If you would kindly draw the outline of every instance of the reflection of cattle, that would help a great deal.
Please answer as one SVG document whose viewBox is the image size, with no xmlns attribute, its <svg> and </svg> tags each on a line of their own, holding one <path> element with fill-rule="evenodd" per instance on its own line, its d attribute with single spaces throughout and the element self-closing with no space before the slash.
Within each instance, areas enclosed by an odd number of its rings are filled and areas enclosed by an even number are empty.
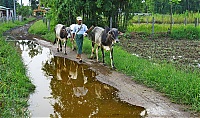
<svg viewBox="0 0 200 118">
<path fill-rule="evenodd" d="M 95 79 L 96 75 L 96 73 L 90 69 L 85 65 L 81 65 L 76 62 L 66 59 L 68 58 L 58 57 L 53 57 L 55 58 L 54 62 L 55 64 L 55 71 L 51 68 L 47 71 L 57 73 L 57 76 L 51 80 L 50 86 L 52 91 L 51 95 L 55 100 L 55 101 L 52 105 L 54 109 L 53 115 L 52 113 L 51 116 L 58 117 L 72 117 L 70 116 L 79 117 L 89 117 L 98 116 L 100 112 L 98 111 L 106 111 L 110 109 L 110 107 L 105 107 L 105 103 L 101 107 L 102 101 L 108 100 L 106 101 L 108 101 L 112 100 L 114 96 L 117 91 L 115 88 L 111 88 L 106 84 L 102 84 Z M 60 70 L 56 71 L 58 68 Z M 47 66 L 45 67 L 49 67 L 51 66 Z"/>
<path fill-rule="evenodd" d="M 54 44 L 57 42 L 57 49 L 58 53 L 60 51 L 62 51 L 62 46 L 61 41 L 65 42 L 64 43 L 65 51 L 65 55 L 66 53 L 67 55 L 66 50 L 67 39 L 71 37 L 70 36 L 71 31 L 70 27 L 66 27 L 66 26 L 61 24 L 57 24 L 55 27 L 55 36 L 56 34 Z M 59 46 L 60 44 L 60 48 L 59 50 Z"/>
<path fill-rule="evenodd" d="M 78 64 L 77 64 L 73 61 L 71 61 L 70 64 L 69 75 L 69 79 L 77 79 L 78 73 L 77 68 L 78 70 Z"/>
<path fill-rule="evenodd" d="M 69 81 L 70 79 L 73 86 L 73 92 L 76 97 L 86 96 L 85 95 L 87 94 L 88 90 L 84 85 L 87 83 L 87 79 L 88 79 L 85 75 L 83 66 L 82 65 L 78 65 L 76 62 L 72 61 L 70 62 L 69 75 Z M 72 82 L 73 81 L 75 82 Z"/>
<path fill-rule="evenodd" d="M 62 75 L 63 65 L 63 59 L 60 57 L 54 57 L 55 61 L 56 72 L 56 76 L 57 80 L 62 80 L 62 76 L 61 73 Z"/>
<path fill-rule="evenodd" d="M 110 51 L 111 67 L 114 68 L 113 55 L 113 45 L 118 42 L 119 42 L 118 37 L 119 33 L 121 33 L 117 30 L 119 29 L 113 28 L 111 28 L 111 29 L 107 27 L 104 29 L 100 27 L 95 27 L 88 35 L 89 37 L 92 41 L 92 49 L 91 58 L 93 58 L 94 53 L 94 49 L 95 43 L 98 47 L 96 49 L 96 53 L 97 63 L 98 61 L 98 50 L 101 46 L 102 56 L 103 63 L 105 63 L 104 58 L 104 48 L 107 52 L 108 50 Z"/>
</svg>

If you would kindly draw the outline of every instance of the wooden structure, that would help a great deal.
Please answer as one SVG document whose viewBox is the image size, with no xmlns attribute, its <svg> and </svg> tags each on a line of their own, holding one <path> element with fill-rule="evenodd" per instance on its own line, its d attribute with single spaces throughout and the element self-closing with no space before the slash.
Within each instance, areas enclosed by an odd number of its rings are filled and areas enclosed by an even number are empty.
<svg viewBox="0 0 200 118">
<path fill-rule="evenodd" d="M 40 8 L 40 5 L 38 5 L 38 9 L 33 10 L 33 16 L 37 16 L 38 14 L 42 13 L 43 17 L 45 15 L 47 11 L 43 9 Z"/>
<path fill-rule="evenodd" d="M 6 18 L 7 21 L 12 19 L 13 17 L 13 13 L 14 13 L 12 9 L 11 8 L 7 8 L 3 6 L 0 6 L 0 18 Z"/>
</svg>

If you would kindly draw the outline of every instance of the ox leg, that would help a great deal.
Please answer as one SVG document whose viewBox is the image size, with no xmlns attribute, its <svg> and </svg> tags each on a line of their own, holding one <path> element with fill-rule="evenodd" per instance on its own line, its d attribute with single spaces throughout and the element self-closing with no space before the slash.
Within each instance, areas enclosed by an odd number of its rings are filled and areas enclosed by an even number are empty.
<svg viewBox="0 0 200 118">
<path fill-rule="evenodd" d="M 111 66 L 113 69 L 115 68 L 113 60 L 113 48 L 111 48 L 110 53 Z"/>
<path fill-rule="evenodd" d="M 103 63 L 105 66 L 105 60 L 104 59 L 105 55 L 104 51 L 103 46 L 101 46 L 102 58 Z"/>
<path fill-rule="evenodd" d="M 53 45 L 57 43 L 57 39 L 56 37 L 53 43 Z"/>
<path fill-rule="evenodd" d="M 67 54 L 66 49 L 67 41 L 66 39 L 64 42 L 65 54 L 66 56 Z"/>
<path fill-rule="evenodd" d="M 99 62 L 98 55 L 98 51 L 100 47 L 99 45 L 96 49 L 96 58 L 97 62 Z"/>
<path fill-rule="evenodd" d="M 61 40 L 59 40 L 60 50 L 62 53 L 62 45 Z"/>
<path fill-rule="evenodd" d="M 59 52 L 59 39 L 55 39 L 57 44 L 57 52 Z"/>
<path fill-rule="evenodd" d="M 95 47 L 94 49 L 95 44 L 96 43 L 92 42 L 92 48 L 91 57 L 89 58 L 93 59 L 94 57 L 94 51 Z"/>
<path fill-rule="evenodd" d="M 75 41 L 72 39 L 71 38 L 72 48 L 73 51 L 77 49 L 76 48 Z"/>
</svg>

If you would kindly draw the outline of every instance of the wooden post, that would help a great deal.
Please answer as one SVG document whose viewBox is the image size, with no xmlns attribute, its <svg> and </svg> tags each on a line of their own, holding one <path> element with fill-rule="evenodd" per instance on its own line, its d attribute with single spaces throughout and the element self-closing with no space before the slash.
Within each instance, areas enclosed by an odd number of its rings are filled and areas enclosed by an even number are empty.
<svg viewBox="0 0 200 118">
<path fill-rule="evenodd" d="M 47 23 L 48 31 L 50 31 L 50 19 L 47 19 Z"/>
<path fill-rule="evenodd" d="M 199 22 L 197 17 L 196 19 L 195 17 L 195 27 L 199 26 L 198 25 L 198 21 Z"/>
<path fill-rule="evenodd" d="M 187 18 L 185 18 L 184 21 L 184 25 L 187 25 Z"/>
<path fill-rule="evenodd" d="M 140 25 L 140 15 L 138 15 L 138 22 Z"/>
<path fill-rule="evenodd" d="M 110 28 L 112 28 L 112 17 L 110 17 Z"/>
<path fill-rule="evenodd" d="M 153 16 L 152 21 L 152 39 L 154 36 L 154 27 L 155 21 Z"/>
</svg>

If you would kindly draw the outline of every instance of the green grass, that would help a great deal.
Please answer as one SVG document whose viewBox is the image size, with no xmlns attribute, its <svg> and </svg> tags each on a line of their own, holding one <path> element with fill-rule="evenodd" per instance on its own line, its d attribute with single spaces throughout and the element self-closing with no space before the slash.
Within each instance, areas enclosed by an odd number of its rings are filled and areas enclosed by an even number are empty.
<svg viewBox="0 0 200 118">
<path fill-rule="evenodd" d="M 188 26 L 184 26 L 174 27 L 170 36 L 175 39 L 184 39 L 195 40 L 193 39 L 197 40 L 200 40 L 200 26 L 196 27 L 195 27 L 191 25 L 186 25 Z"/>
<path fill-rule="evenodd" d="M 152 23 L 153 19 L 153 16 L 156 23 L 170 24 L 171 22 L 170 16 L 171 17 L 169 14 L 154 14 L 151 16 L 134 16 L 130 21 L 130 23 L 139 23 L 140 20 L 140 23 L 147 23 L 147 21 Z M 185 14 L 173 14 L 173 19 L 174 23 L 181 24 L 183 24 L 185 20 L 186 19 L 187 19 L 187 23 L 190 24 L 195 22 L 195 18 L 200 18 L 200 13 L 196 12 L 198 13 L 190 13 L 186 12 Z"/>
<path fill-rule="evenodd" d="M 29 19 L 29 20 L 22 22 L 17 21 L 13 23 L 14 22 L 4 23 L 0 24 L 0 26 L 4 26 L 0 28 L 0 74 L 0 116 L 3 117 L 24 117 L 28 116 L 27 105 L 28 107 L 27 100 L 29 95 L 35 88 L 35 86 L 31 83 L 30 79 L 26 76 L 26 70 L 25 66 L 24 66 L 20 55 L 14 47 L 13 49 L 14 46 L 5 41 L 5 40 L 2 36 L 3 31 L 9 30 L 9 29 L 14 27 L 23 25 L 34 19 Z"/>
<path fill-rule="evenodd" d="M 196 40 L 200 40 L 200 26 L 196 27 L 192 24 L 189 24 L 185 26 L 184 24 L 174 24 L 172 28 L 172 33 L 171 31 L 170 37 L 174 39 L 183 39 Z M 142 32 L 147 34 L 151 34 L 153 33 L 152 30 L 152 24 L 132 24 L 127 27 L 127 32 Z M 170 24 L 155 24 L 154 27 L 154 33 L 158 33 L 158 34 L 162 32 L 163 33 L 167 33 L 169 28 L 170 28 Z"/>
<path fill-rule="evenodd" d="M 164 62 L 161 62 L 157 63 L 141 58 L 132 55 L 125 51 L 119 46 L 115 45 L 114 48 L 114 60 L 117 71 L 121 72 L 134 78 L 132 79 L 138 82 L 138 83 L 145 84 L 145 85 L 163 93 L 171 99 L 171 101 L 176 103 L 183 104 L 191 106 L 191 109 L 198 111 L 200 111 L 200 93 L 199 95 L 200 87 L 200 75 L 199 71 L 194 71 L 187 70 L 187 71 L 183 69 L 182 70 L 178 69 L 172 64 Z M 84 39 L 83 52 L 83 53 L 87 54 L 89 58 L 91 51 L 91 41 L 86 38 Z M 110 66 L 109 52 L 106 52 L 106 56 L 105 60 L 107 65 Z M 54 34 L 53 32 L 50 32 L 45 36 L 47 40 L 52 38 Z M 37 27 L 36 29 L 33 30 L 37 30 Z M 100 58 L 101 60 L 101 55 Z"/>
<path fill-rule="evenodd" d="M 170 15 L 167 15 L 155 14 L 152 16 L 140 16 L 140 23 L 138 23 L 138 20 L 139 16 L 134 16 L 129 22 L 129 24 L 127 28 L 127 32 L 141 32 L 149 34 L 156 33 L 161 33 L 159 32 L 165 33 L 163 32 L 167 33 L 170 28 L 171 21 L 170 19 Z M 175 24 L 172 25 L 172 31 L 170 35 L 172 39 L 185 39 L 196 40 L 200 40 L 200 25 L 198 26 L 196 28 L 194 22 L 195 22 L 195 18 L 199 18 L 200 20 L 200 13 L 190 13 L 186 12 L 185 14 L 174 14 L 173 16 L 173 20 Z M 155 21 L 154 28 L 154 33 L 152 30 L 152 20 L 154 16 Z M 187 22 L 186 26 L 184 23 L 186 17 L 187 18 Z M 148 19 L 148 23 L 147 25 L 147 21 Z M 200 24 L 200 21 L 199 23 Z"/>
<path fill-rule="evenodd" d="M 39 21 L 34 24 L 36 25 L 33 25 L 33 26 L 29 28 L 29 32 L 33 34 L 43 35 L 47 33 L 48 31 L 47 27 L 46 29 L 46 24 L 42 22 L 44 21 L 40 20 Z M 33 29 L 39 29 L 37 31 Z"/>
</svg>

